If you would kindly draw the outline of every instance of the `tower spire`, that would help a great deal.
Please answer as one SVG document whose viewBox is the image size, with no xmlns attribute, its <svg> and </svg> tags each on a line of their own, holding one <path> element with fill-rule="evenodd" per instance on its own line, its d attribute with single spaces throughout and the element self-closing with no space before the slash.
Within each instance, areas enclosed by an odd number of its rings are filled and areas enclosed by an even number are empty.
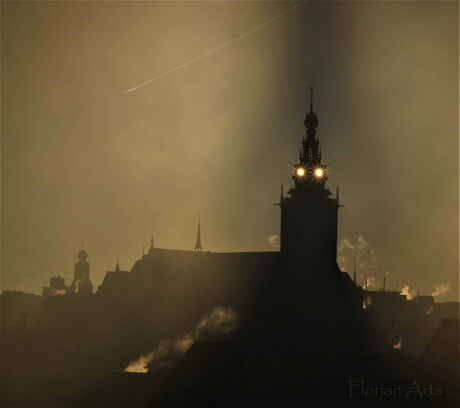
<svg viewBox="0 0 460 408">
<path fill-rule="evenodd" d="M 202 250 L 201 240 L 200 225 L 200 212 L 198 215 L 198 224 L 196 242 L 195 247 L 195 251 L 201 252 Z"/>
<path fill-rule="evenodd" d="M 309 133 L 313 136 L 315 136 L 316 132 L 316 126 L 317 128 L 319 122 L 316 115 L 313 110 L 313 86 L 309 86 L 310 96 L 310 108 L 309 112 L 307 112 L 304 122 L 305 127 L 311 132 L 306 132 L 308 137 Z"/>
<path fill-rule="evenodd" d="M 303 148 L 301 157 L 301 161 L 309 161 L 313 162 L 317 165 L 319 165 L 321 160 L 320 160 L 318 152 L 319 146 L 319 141 L 316 136 L 316 129 L 319 123 L 317 116 L 313 110 L 313 87 L 309 85 L 310 95 L 310 108 L 307 112 L 304 120 L 304 124 L 306 131 L 306 138 L 304 138 L 302 142 Z"/>
<path fill-rule="evenodd" d="M 115 272 L 120 272 L 119 262 L 117 259 L 116 269 L 115 267 Z"/>
<path fill-rule="evenodd" d="M 309 87 L 310 95 L 310 112 L 313 113 L 313 88 L 314 90 L 313 86 L 310 85 Z"/>
<path fill-rule="evenodd" d="M 153 237 L 152 235 L 151 239 L 149 251 L 148 253 L 150 254 L 152 253 L 154 248 L 154 243 L 153 245 L 154 241 Z"/>
</svg>

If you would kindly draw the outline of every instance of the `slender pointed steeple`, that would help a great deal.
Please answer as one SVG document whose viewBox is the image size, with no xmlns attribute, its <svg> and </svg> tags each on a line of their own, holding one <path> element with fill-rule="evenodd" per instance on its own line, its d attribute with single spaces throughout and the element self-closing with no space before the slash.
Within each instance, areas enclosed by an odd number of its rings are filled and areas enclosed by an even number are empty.
<svg viewBox="0 0 460 408">
<path fill-rule="evenodd" d="M 117 259 L 116 269 L 115 267 L 115 272 L 120 272 L 120 269 L 118 260 Z"/>
<path fill-rule="evenodd" d="M 283 185 L 282 183 L 281 188 L 281 195 L 280 196 L 281 200 L 284 198 Z"/>
<path fill-rule="evenodd" d="M 148 253 L 151 254 L 153 252 L 154 248 L 154 243 L 153 245 L 154 241 L 153 237 L 152 235 L 151 239 L 149 251 Z"/>
<path fill-rule="evenodd" d="M 197 236 L 196 238 L 195 251 L 201 252 L 202 250 L 201 240 L 200 225 L 200 215 L 199 213 L 198 221 Z"/>
<path fill-rule="evenodd" d="M 316 136 L 316 129 L 319 122 L 316 114 L 313 110 L 313 87 L 310 86 L 310 108 L 307 112 L 304 121 L 304 123 L 306 134 L 302 141 L 302 151 L 300 157 L 299 164 L 295 166 L 295 173 L 293 176 L 294 179 L 309 184 L 314 180 L 314 184 L 323 189 L 324 183 L 327 179 L 326 171 L 326 166 L 322 164 L 319 149 L 319 141 Z M 320 170 L 319 177 L 315 172 L 316 170 Z M 300 173 L 296 172 L 300 169 Z"/>
<path fill-rule="evenodd" d="M 307 139 L 311 139 L 310 143 L 312 143 L 316 142 L 316 137 L 315 139 L 316 131 L 316 126 L 317 128 L 319 122 L 316 115 L 313 110 L 313 87 L 309 85 L 310 95 L 310 109 L 307 113 L 305 117 L 304 123 L 305 127 L 307 130 Z"/>
<path fill-rule="evenodd" d="M 355 285 L 356 286 L 357 286 L 357 282 L 356 269 L 356 260 L 355 258 L 354 268 L 353 281 Z"/>
</svg>

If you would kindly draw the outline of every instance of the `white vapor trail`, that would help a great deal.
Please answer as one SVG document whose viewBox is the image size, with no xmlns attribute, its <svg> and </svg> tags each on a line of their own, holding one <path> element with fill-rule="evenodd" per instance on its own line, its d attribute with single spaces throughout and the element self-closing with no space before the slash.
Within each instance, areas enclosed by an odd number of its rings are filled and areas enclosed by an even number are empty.
<svg viewBox="0 0 460 408">
<path fill-rule="evenodd" d="M 198 56 L 182 64 L 159 75 L 126 91 L 123 93 L 125 94 L 129 93 L 138 89 L 167 75 L 187 66 L 235 42 L 265 27 L 281 17 L 286 14 L 292 11 L 298 7 L 310 0 L 304 0 L 299 3 L 288 9 L 287 9 L 269 20 L 245 33 L 242 34 L 222 44 L 217 47 Z"/>
</svg>

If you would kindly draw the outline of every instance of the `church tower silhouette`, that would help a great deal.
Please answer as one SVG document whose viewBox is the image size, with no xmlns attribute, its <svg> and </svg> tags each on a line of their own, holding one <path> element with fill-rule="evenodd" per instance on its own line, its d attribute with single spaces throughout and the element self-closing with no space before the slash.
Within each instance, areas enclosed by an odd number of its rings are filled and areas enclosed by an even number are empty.
<svg viewBox="0 0 460 408">
<path fill-rule="evenodd" d="M 313 109 L 313 88 L 310 86 L 310 109 L 305 118 L 304 123 L 306 130 L 306 135 L 303 139 L 302 146 L 298 163 L 294 165 L 292 178 L 295 186 L 288 191 L 289 197 L 284 197 L 282 191 L 280 204 L 281 210 L 281 252 L 284 258 L 300 258 L 305 263 L 316 262 L 320 260 L 336 263 L 337 249 L 337 225 L 339 204 L 338 188 L 336 198 L 329 198 L 332 194 L 326 186 L 326 182 L 328 178 L 326 165 L 322 162 L 318 139 L 316 135 L 316 129 L 319 122 L 316 114 Z"/>
<path fill-rule="evenodd" d="M 83 294 L 93 293 L 93 285 L 90 279 L 90 264 L 86 260 L 88 256 L 82 246 L 82 250 L 76 255 L 79 259 L 75 264 L 74 279 L 69 289 L 70 293 L 74 293 Z"/>
</svg>

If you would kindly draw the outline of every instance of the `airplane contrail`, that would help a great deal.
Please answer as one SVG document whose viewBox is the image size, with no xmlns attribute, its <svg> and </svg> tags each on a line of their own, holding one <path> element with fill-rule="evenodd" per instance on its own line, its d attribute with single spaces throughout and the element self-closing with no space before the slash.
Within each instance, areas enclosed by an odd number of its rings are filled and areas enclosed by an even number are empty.
<svg viewBox="0 0 460 408">
<path fill-rule="evenodd" d="M 182 64 L 159 75 L 126 91 L 123 93 L 125 94 L 129 93 L 138 89 L 167 75 L 172 73 L 193 63 L 241 39 L 265 27 L 271 23 L 305 3 L 310 0 L 304 0 L 290 8 L 285 10 L 279 14 L 269 20 L 254 28 L 249 31 L 242 34 L 222 44 L 217 47 L 198 56 Z"/>
</svg>

